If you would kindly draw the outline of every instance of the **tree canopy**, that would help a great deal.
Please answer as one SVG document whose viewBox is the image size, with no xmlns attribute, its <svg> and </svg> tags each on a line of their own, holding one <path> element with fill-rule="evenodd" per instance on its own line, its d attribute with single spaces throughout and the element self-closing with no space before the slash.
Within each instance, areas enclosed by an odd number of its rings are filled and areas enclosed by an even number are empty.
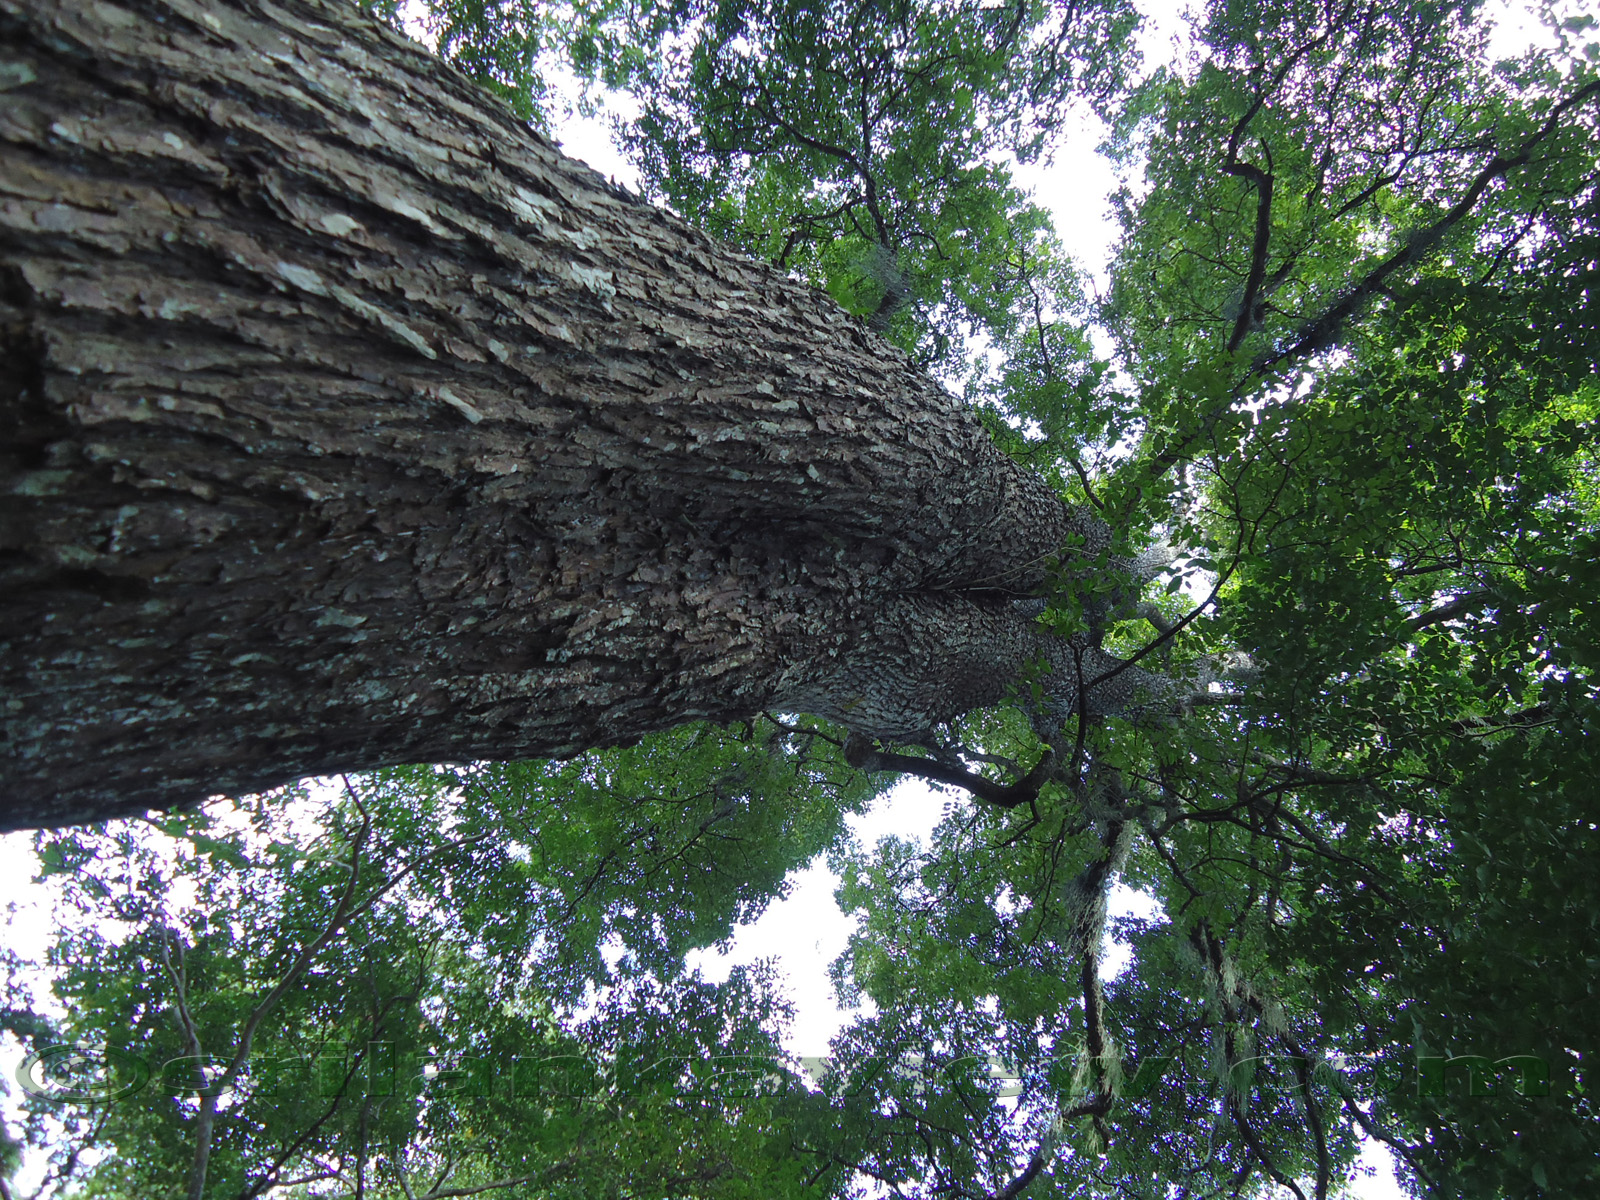
<svg viewBox="0 0 1600 1200">
<path fill-rule="evenodd" d="M 1388 1145 L 1412 1194 L 1500 1200 L 1587 1195 L 1600 1183 L 1594 1065 L 1600 936 L 1599 573 L 1600 53 L 1591 16 L 1565 18 L 1556 50 L 1495 62 L 1478 4 L 1217 0 L 1198 15 L 1191 54 L 1141 75 L 1126 5 L 907 3 L 439 6 L 439 51 L 535 116 L 537 49 L 639 99 L 644 115 L 626 134 L 650 194 L 725 241 L 815 284 L 967 393 L 1003 450 L 1115 529 L 1120 553 L 1154 542 L 1175 549 L 1175 568 L 1135 596 L 1126 577 L 1089 590 L 1063 566 L 1029 611 L 1075 645 L 1203 683 L 1182 710 L 1110 716 L 1056 707 L 1029 685 L 911 745 L 864 738 L 831 721 L 778 711 L 736 728 L 693 725 L 564 761 L 394 769 L 324 789 L 38 838 L 61 924 L 50 964 L 12 960 L 5 1026 L 35 1049 L 77 1043 L 109 1054 L 59 1058 L 9 1145 L 48 1148 L 55 1173 L 44 1192 L 103 1197 L 538 1196 L 1335 1197 L 1365 1137 Z M 786 872 L 827 853 L 858 929 L 833 972 L 841 998 L 872 1001 L 810 1082 L 782 1052 L 783 996 L 759 969 L 711 986 L 683 964 L 783 893 Z M 1127 171 L 1109 289 L 1095 295 L 1005 163 L 1042 155 L 1073 104 L 1110 120 L 1106 151 Z M 925 778 L 948 797 L 931 842 L 853 843 L 844 821 L 901 776 Z M 1148 920 L 1107 916 L 1117 882 L 1159 902 Z M 75 1103 L 137 1081 L 135 1062 L 172 1065 L 135 1095 Z M 1113 930 L 1133 948 L 1130 967 L 1108 979 L 1102 949 Z M 23 986 L 47 964 L 59 1011 Z"/>
</svg>

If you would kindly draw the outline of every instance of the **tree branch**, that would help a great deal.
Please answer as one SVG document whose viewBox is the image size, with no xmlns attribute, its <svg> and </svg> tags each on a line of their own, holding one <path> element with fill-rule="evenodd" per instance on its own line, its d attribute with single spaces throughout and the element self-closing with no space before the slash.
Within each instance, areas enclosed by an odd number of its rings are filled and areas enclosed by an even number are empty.
<svg viewBox="0 0 1600 1200">
<path fill-rule="evenodd" d="M 1228 174 L 1248 179 L 1257 191 L 1257 207 L 1251 260 L 1235 323 L 1227 344 L 1228 353 L 1236 351 L 1256 324 L 1258 302 L 1264 279 L 1270 243 L 1274 178 L 1271 173 L 1251 164 L 1231 159 L 1222 169 Z"/>
<path fill-rule="evenodd" d="M 1433 625 L 1438 624 L 1469 612 L 1491 598 L 1492 593 L 1486 589 L 1482 589 L 1455 597 L 1446 603 L 1411 618 L 1406 623 L 1406 628 L 1413 633 Z"/>
<path fill-rule="evenodd" d="M 1050 1139 L 1046 1139 L 1035 1151 L 1026 1167 L 1002 1190 L 992 1193 L 987 1200 L 1015 1200 L 1039 1175 L 1048 1161 L 1049 1155 L 1053 1148 Z"/>
<path fill-rule="evenodd" d="M 1289 348 L 1261 357 L 1253 364 L 1252 374 L 1258 375 L 1331 345 L 1349 321 L 1377 294 L 1388 278 L 1400 270 L 1418 262 L 1434 249 L 1447 233 L 1467 217 L 1492 182 L 1530 161 L 1533 150 L 1555 130 L 1565 112 L 1600 93 L 1600 81 L 1591 82 L 1558 104 L 1538 131 L 1527 138 L 1510 156 L 1495 155 L 1477 175 L 1461 198 L 1440 219 L 1410 235 L 1405 246 L 1383 261 L 1320 316 L 1302 325 Z"/>
<path fill-rule="evenodd" d="M 1547 704 L 1539 704 L 1529 708 L 1491 718 L 1479 716 L 1465 717 L 1451 723 L 1450 728 L 1457 736 L 1482 736 L 1511 729 L 1530 729 L 1548 723 L 1553 709 Z"/>
<path fill-rule="evenodd" d="M 1047 744 L 1037 763 L 1024 777 L 1011 784 L 1002 784 L 962 768 L 941 763 L 934 759 L 877 750 L 871 739 L 852 733 L 843 745 L 846 763 L 862 771 L 895 771 L 915 775 L 933 782 L 963 787 L 978 800 L 1007 809 L 1021 806 L 1037 799 L 1041 786 L 1046 782 L 1055 763 L 1055 751 Z"/>
<path fill-rule="evenodd" d="M 417 1200 L 446 1200 L 446 1198 L 476 1195 L 489 1191 L 502 1189 L 532 1182 L 542 1177 L 538 1172 L 521 1176 L 499 1180 L 479 1185 L 450 1188 L 436 1188 L 420 1196 Z M 551 1172 L 545 1172 L 543 1176 L 547 1177 Z"/>
<path fill-rule="evenodd" d="M 1228 1103 L 1236 1125 L 1239 1129 L 1248 1148 L 1275 1182 L 1293 1193 L 1297 1200 L 1307 1200 L 1303 1191 L 1293 1179 L 1283 1173 L 1275 1164 L 1250 1123 L 1236 1097 L 1230 1097 Z"/>
<path fill-rule="evenodd" d="M 1327 1200 L 1327 1192 L 1331 1177 L 1331 1163 L 1328 1145 L 1320 1110 L 1312 1093 L 1310 1067 L 1304 1055 L 1295 1055 L 1294 1066 L 1307 1122 L 1312 1131 L 1317 1161 L 1316 1200 Z"/>
<path fill-rule="evenodd" d="M 343 777 L 346 791 L 363 819 L 353 842 L 349 878 L 329 922 L 314 942 L 306 947 L 267 995 L 248 1016 L 241 1030 L 234 1054 L 224 1072 L 201 1093 L 196 1125 L 196 1149 L 187 1187 L 188 1200 L 203 1200 L 211 1145 L 216 1099 L 233 1084 L 248 1057 L 256 1031 L 269 1012 L 307 969 L 317 953 L 335 936 L 347 918 L 359 877 L 361 854 L 371 828 L 371 815 L 363 808 L 347 777 Z"/>
</svg>

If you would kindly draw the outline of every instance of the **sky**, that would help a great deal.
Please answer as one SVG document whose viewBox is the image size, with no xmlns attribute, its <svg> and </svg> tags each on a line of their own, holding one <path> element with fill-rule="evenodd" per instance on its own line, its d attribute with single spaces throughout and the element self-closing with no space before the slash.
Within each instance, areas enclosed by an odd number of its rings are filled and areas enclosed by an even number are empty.
<svg viewBox="0 0 1600 1200">
<path fill-rule="evenodd" d="M 826 1055 L 830 1038 L 851 1019 L 835 1005 L 827 968 L 844 949 L 854 923 L 840 912 L 832 895 L 839 882 L 820 859 L 791 877 L 789 896 L 769 906 L 759 919 L 740 929 L 727 953 L 701 952 L 690 959 L 710 979 L 723 980 L 732 966 L 765 958 L 776 960 L 797 1013 L 784 1048 L 801 1057 Z M 1014 175 L 1053 215 L 1059 238 L 1094 279 L 1102 280 L 1117 230 L 1108 213 L 1109 195 L 1119 182 L 1110 165 L 1094 151 L 1104 133 L 1094 117 L 1084 113 L 1064 131 L 1050 165 L 1015 166 Z M 20 907 L 6 919 L 5 944 L 25 957 L 42 956 L 50 931 L 48 915 L 35 901 L 28 882 L 38 869 L 30 848 L 31 834 L 0 835 L 0 913 L 13 901 Z M 906 779 L 863 816 L 851 818 L 852 833 L 868 847 L 887 834 L 926 841 L 939 818 L 944 797 L 919 782 Z M 556 135 L 563 151 L 623 184 L 637 188 L 638 174 L 613 146 L 604 113 L 599 119 L 574 116 L 558 124 Z M 1184 5 L 1170 0 L 1140 0 L 1148 22 L 1140 37 L 1147 67 L 1169 60 L 1185 41 Z M 1503 55 L 1519 52 L 1535 40 L 1544 44 L 1544 33 L 1526 7 L 1496 3 L 1490 5 L 1500 24 L 1492 49 Z M 1375 1172 L 1347 1193 L 1356 1200 L 1401 1200 L 1388 1153 L 1370 1142 L 1361 1164 Z M 1149 899 L 1121 887 L 1113 896 L 1113 913 L 1152 914 Z M 10 1045 L 0 1051 L 0 1068 L 9 1077 L 21 1055 Z M 1126 966 L 1126 954 L 1112 945 L 1105 960 L 1108 974 Z M 625 102 L 613 101 L 609 111 L 626 118 L 632 114 Z"/>
</svg>

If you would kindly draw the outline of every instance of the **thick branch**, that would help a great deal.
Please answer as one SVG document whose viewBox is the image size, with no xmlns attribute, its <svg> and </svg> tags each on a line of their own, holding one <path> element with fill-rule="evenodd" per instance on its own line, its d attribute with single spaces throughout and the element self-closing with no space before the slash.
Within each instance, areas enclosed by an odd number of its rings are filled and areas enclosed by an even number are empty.
<svg viewBox="0 0 1600 1200">
<path fill-rule="evenodd" d="M 1480 171 L 1457 202 L 1440 219 L 1410 235 L 1405 246 L 1384 260 L 1319 316 L 1301 326 L 1289 347 L 1256 360 L 1252 373 L 1262 375 L 1289 362 L 1332 345 L 1350 319 L 1357 315 L 1396 272 L 1415 264 L 1428 255 L 1450 231 L 1467 218 L 1492 182 L 1529 162 L 1534 150 L 1552 134 L 1568 111 L 1600 93 L 1600 81 L 1591 82 L 1555 106 L 1539 130 L 1527 138 L 1509 155 L 1495 155 Z"/>
<path fill-rule="evenodd" d="M 778 113 L 769 91 L 761 85 L 762 106 L 759 110 L 764 117 L 782 129 L 802 145 L 825 154 L 849 165 L 863 184 L 863 199 L 872 218 L 879 244 L 893 250 L 895 242 L 880 207 L 875 179 L 861 157 L 849 149 L 824 141 L 806 133 Z"/>
<path fill-rule="evenodd" d="M 1291 1192 L 1299 1200 L 1307 1200 L 1303 1191 L 1293 1179 L 1283 1173 L 1276 1165 L 1248 1119 L 1236 1097 L 1230 1097 L 1228 1102 L 1231 1114 L 1249 1150 L 1274 1181 Z"/>
<path fill-rule="evenodd" d="M 1251 259 L 1247 279 L 1239 304 L 1239 310 L 1226 347 L 1230 353 L 1236 351 L 1257 323 L 1257 307 L 1265 275 L 1270 243 L 1274 178 L 1271 173 L 1251 164 L 1230 160 L 1223 168 L 1226 173 L 1248 179 L 1254 185 L 1257 195 L 1256 216 Z"/>
<path fill-rule="evenodd" d="M 1042 1143 L 1035 1151 L 1025 1168 L 1005 1188 L 991 1194 L 988 1200 L 1016 1200 L 1035 1180 L 1048 1162 L 1053 1146 Z"/>
<path fill-rule="evenodd" d="M 1600 93 L 1600 81 L 1588 83 L 1556 106 L 1539 130 L 1524 140 L 1513 154 L 1492 156 L 1451 209 L 1430 225 L 1411 232 L 1405 246 L 1378 264 L 1318 316 L 1300 325 L 1285 348 L 1258 356 L 1229 399 L 1230 404 L 1247 382 L 1264 378 L 1268 373 L 1334 344 L 1350 322 L 1372 299 L 1383 293 L 1393 275 L 1424 260 L 1447 235 L 1470 215 L 1493 181 L 1530 162 L 1533 151 L 1557 129 L 1564 114 Z M 1183 459 L 1191 446 L 1213 426 L 1218 413 L 1212 413 L 1192 430 L 1153 455 L 1145 469 L 1151 480 L 1159 477 Z M 1258 204 L 1256 246 L 1262 237 L 1261 209 Z M 1243 120 L 1235 130 L 1236 138 L 1245 126 Z M 1237 335 L 1240 327 L 1236 319 L 1233 333 Z M 1257 261 L 1253 254 L 1251 275 Z M 1135 503 L 1140 490 L 1129 501 Z M 1238 319 L 1246 318 L 1243 308 Z"/>
<path fill-rule="evenodd" d="M 844 757 L 849 764 L 863 771 L 895 771 L 914 775 L 932 782 L 963 787 L 978 800 L 1004 808 L 1014 808 L 1036 800 L 1055 763 L 1054 750 L 1047 745 L 1034 767 L 1022 778 L 1010 784 L 1002 784 L 962 768 L 941 763 L 934 759 L 877 750 L 869 738 L 853 734 L 844 745 Z"/>
<path fill-rule="evenodd" d="M 772 706 L 780 711 L 805 712 L 836 721 L 859 734 L 887 742 L 922 742 L 939 726 L 977 708 L 1013 701 L 1037 684 L 1045 716 L 1059 721 L 1076 712 L 1134 717 L 1172 714 L 1180 691 L 1170 680 L 1127 665 L 1081 638 L 1063 638 L 1038 625 L 1002 595 L 945 593 L 909 595 L 882 606 L 866 625 L 854 651 L 846 660 L 813 664 L 785 680 Z"/>
<path fill-rule="evenodd" d="M 1492 593 L 1487 590 L 1478 590 L 1454 598 L 1446 603 L 1411 618 L 1406 623 L 1406 628 L 1413 633 L 1433 625 L 1450 620 L 1470 612 L 1479 607 L 1492 597 Z"/>
</svg>

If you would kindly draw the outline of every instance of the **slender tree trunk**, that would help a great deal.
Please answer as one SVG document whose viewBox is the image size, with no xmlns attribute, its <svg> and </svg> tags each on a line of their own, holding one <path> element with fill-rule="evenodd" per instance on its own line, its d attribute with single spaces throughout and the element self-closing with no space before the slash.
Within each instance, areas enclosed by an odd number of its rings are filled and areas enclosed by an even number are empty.
<svg viewBox="0 0 1600 1200">
<path fill-rule="evenodd" d="M 725 248 L 572 162 L 436 58 L 338 0 L 0 0 L 0 491 L 0 620 L 5 743 L 0 828 L 82 821 L 390 762 L 567 755 L 695 718 L 730 719 L 784 704 L 836 715 L 872 709 L 864 731 L 894 736 L 999 697 L 1035 632 L 1004 600 L 1040 586 L 1051 555 L 1071 545 L 1103 546 L 1107 534 L 998 452 L 972 414 L 820 294 Z"/>
</svg>

